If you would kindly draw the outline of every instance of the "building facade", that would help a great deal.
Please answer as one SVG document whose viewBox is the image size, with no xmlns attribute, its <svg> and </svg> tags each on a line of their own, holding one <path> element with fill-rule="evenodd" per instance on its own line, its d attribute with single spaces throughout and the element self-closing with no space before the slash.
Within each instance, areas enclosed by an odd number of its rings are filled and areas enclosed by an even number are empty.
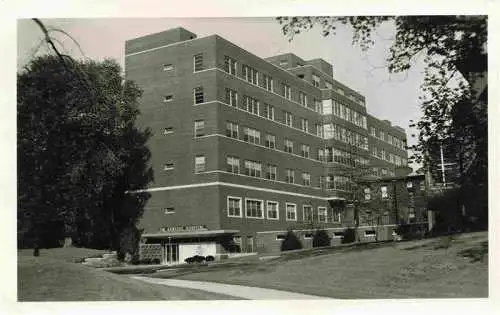
<svg viewBox="0 0 500 315">
<path fill-rule="evenodd" d="M 395 168 L 407 164 L 405 130 L 367 114 L 365 97 L 334 79 L 332 65 L 320 59 L 306 61 L 290 53 L 263 59 L 216 35 L 200 38 L 181 27 L 127 41 L 125 45 L 125 69 L 127 78 L 136 82 L 144 91 L 141 101 L 138 125 L 151 128 L 153 135 L 149 143 L 152 154 L 151 163 L 155 179 L 147 190 L 151 195 L 140 225 L 144 230 L 143 237 L 147 243 L 164 248 L 162 260 L 168 263 L 180 261 L 193 254 L 223 255 L 234 252 L 267 252 L 278 251 L 287 228 L 298 232 L 305 247 L 311 244 L 311 224 L 330 233 L 333 243 L 340 240 L 344 226 L 352 223 L 348 210 L 356 175 L 365 171 L 382 177 L 394 175 Z"/>
</svg>

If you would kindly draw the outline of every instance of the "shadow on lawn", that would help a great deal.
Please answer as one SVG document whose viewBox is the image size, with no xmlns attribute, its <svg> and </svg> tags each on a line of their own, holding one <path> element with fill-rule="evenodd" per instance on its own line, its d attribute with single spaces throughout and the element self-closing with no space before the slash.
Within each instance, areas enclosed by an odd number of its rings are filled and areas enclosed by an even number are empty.
<svg viewBox="0 0 500 315">
<path fill-rule="evenodd" d="M 463 257 L 470 258 L 470 262 L 474 263 L 477 262 L 482 261 L 486 258 L 487 260 L 488 254 L 488 243 L 489 242 L 486 241 L 479 243 L 478 246 L 470 248 L 463 250 L 457 253 Z"/>
</svg>

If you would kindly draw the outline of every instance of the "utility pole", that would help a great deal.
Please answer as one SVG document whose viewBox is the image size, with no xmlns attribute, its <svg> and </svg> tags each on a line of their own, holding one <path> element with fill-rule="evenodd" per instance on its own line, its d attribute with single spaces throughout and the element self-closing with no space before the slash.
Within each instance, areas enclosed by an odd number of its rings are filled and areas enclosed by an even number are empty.
<svg viewBox="0 0 500 315">
<path fill-rule="evenodd" d="M 396 227 L 399 223 L 399 215 L 397 199 L 397 192 L 396 185 L 397 181 L 395 180 L 392 181 L 393 185 L 394 205 L 395 211 L 395 215 L 396 223 L 395 221 Z"/>
<path fill-rule="evenodd" d="M 446 186 L 445 172 L 445 168 L 443 152 L 442 142 L 440 145 L 441 167 L 442 175 L 443 188 L 444 187 Z"/>
</svg>

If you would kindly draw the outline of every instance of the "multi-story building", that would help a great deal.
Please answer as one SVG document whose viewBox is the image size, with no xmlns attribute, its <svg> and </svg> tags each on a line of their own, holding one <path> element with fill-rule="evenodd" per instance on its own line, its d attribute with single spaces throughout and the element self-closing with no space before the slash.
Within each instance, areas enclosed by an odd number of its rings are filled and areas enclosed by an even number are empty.
<svg viewBox="0 0 500 315">
<path fill-rule="evenodd" d="M 287 229 L 294 229 L 299 233 L 305 246 L 311 246 L 310 221 L 317 228 L 323 228 L 331 234 L 333 242 L 340 241 L 346 205 L 351 199 L 355 171 L 365 170 L 384 176 L 393 175 L 395 167 L 406 164 L 405 131 L 369 115 L 362 95 L 334 79 L 332 65 L 320 59 L 306 61 L 290 53 L 263 59 L 216 35 L 200 38 L 181 27 L 127 41 L 125 47 L 126 78 L 135 81 L 144 91 L 141 101 L 139 124 L 152 130 L 153 136 L 149 143 L 152 154 L 151 163 L 156 178 L 148 190 L 151 195 L 141 222 L 146 242 L 162 244 L 167 262 L 181 261 L 194 253 L 219 255 L 233 251 L 252 252 L 277 251 Z"/>
</svg>

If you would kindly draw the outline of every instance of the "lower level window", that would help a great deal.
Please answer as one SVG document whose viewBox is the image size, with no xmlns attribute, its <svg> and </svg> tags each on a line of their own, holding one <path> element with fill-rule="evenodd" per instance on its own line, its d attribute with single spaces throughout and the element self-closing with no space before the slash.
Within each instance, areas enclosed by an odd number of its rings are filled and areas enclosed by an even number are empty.
<svg viewBox="0 0 500 315">
<path fill-rule="evenodd" d="M 289 221 L 295 221 L 297 220 L 297 216 L 296 212 L 297 212 L 295 204 L 286 204 L 286 220 Z"/>
<path fill-rule="evenodd" d="M 271 201 L 267 201 L 267 218 L 270 219 L 279 219 L 278 208 L 278 202 Z"/>
<path fill-rule="evenodd" d="M 228 206 L 227 204 L 228 210 L 228 216 L 233 217 L 240 217 L 242 216 L 241 209 L 241 198 L 233 197 L 228 197 Z"/>
<path fill-rule="evenodd" d="M 318 222 L 322 223 L 326 223 L 327 221 L 327 209 L 324 207 L 318 207 Z"/>
<path fill-rule="evenodd" d="M 196 156 L 195 159 L 195 173 L 197 173 L 204 172 L 206 169 L 206 163 L 205 156 Z"/>
<path fill-rule="evenodd" d="M 263 211 L 263 200 L 246 199 L 246 217 L 253 218 L 264 218 Z"/>
</svg>

